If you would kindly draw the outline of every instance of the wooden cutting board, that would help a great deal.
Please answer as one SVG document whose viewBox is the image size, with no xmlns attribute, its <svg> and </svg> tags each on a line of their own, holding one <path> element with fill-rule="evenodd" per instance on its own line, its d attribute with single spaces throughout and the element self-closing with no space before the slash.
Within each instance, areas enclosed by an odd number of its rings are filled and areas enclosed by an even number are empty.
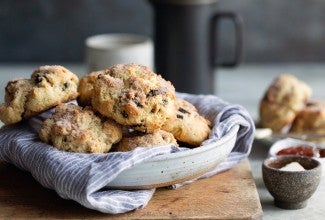
<svg viewBox="0 0 325 220">
<path fill-rule="evenodd" d="M 64 218 L 85 219 L 89 219 L 93 218 L 100 219 L 185 219 L 193 218 L 198 219 L 262 219 L 262 209 L 254 181 L 252 177 L 249 161 L 245 160 L 230 170 L 207 179 L 200 180 L 193 183 L 174 190 L 162 188 L 157 190 L 153 197 L 145 208 L 127 213 L 118 215 L 109 215 L 85 208 L 74 201 L 61 199 L 53 190 L 43 188 L 29 173 L 20 170 L 13 166 L 0 161 L 0 219 L 12 219 L 21 218 L 28 219 L 32 218 L 45 219 L 60 219 Z"/>
</svg>

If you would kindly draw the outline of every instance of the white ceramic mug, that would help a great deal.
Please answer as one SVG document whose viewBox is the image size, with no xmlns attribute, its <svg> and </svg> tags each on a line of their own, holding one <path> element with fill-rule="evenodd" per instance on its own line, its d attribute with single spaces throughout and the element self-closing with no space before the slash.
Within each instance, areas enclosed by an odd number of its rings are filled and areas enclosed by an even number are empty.
<svg viewBox="0 0 325 220">
<path fill-rule="evenodd" d="M 152 69 L 154 69 L 153 46 L 153 42 L 150 38 L 145 36 L 125 33 L 112 33 L 110 34 L 105 34 L 92 36 L 86 39 L 85 43 L 86 49 L 85 53 L 86 64 L 89 72 L 91 72 L 105 69 L 111 66 L 116 64 L 135 63 L 141 64 L 147 66 Z"/>
</svg>

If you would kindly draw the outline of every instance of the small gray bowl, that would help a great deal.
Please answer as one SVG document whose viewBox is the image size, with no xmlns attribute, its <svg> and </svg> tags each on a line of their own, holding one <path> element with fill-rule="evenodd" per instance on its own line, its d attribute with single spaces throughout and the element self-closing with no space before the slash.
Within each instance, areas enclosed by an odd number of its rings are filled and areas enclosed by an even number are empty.
<svg viewBox="0 0 325 220">
<path fill-rule="evenodd" d="M 285 209 L 300 209 L 306 207 L 308 199 L 311 197 L 316 190 L 319 184 L 321 177 L 321 163 L 315 159 L 309 157 L 295 156 L 282 156 L 280 157 L 275 157 L 269 158 L 264 161 L 262 165 L 262 170 L 263 180 L 267 189 L 274 198 L 274 204 L 278 207 Z M 305 171 L 285 171 L 279 169 L 292 162 L 297 162 L 304 167 Z"/>
</svg>

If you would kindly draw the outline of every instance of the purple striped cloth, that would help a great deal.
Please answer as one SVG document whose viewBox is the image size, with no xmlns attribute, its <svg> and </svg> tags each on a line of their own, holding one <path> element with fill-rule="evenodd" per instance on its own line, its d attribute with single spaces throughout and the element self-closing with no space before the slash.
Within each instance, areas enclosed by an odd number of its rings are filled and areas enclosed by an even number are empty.
<svg viewBox="0 0 325 220">
<path fill-rule="evenodd" d="M 76 201 L 84 206 L 101 212 L 114 214 L 127 212 L 133 210 L 142 208 L 149 202 L 156 189 L 144 190 L 116 190 L 105 188 L 105 186 L 124 170 L 155 156 L 163 154 L 177 153 L 180 149 L 170 145 L 148 148 L 138 148 L 133 151 L 121 153 L 119 152 L 103 154 L 91 154 L 73 153 L 60 151 L 55 148 L 40 141 L 35 130 L 39 129 L 40 122 L 49 115 L 50 111 L 32 119 L 28 122 L 22 122 L 14 125 L 4 126 L 0 130 L 0 160 L 5 161 L 31 173 L 34 178 L 42 185 L 47 188 L 55 190 L 59 196 L 65 199 L 70 199 Z M 183 94 L 177 93 L 178 96 L 192 103 L 198 108 L 199 112 L 215 124 L 210 135 L 209 139 L 204 142 L 201 147 L 210 142 L 222 138 L 234 125 L 241 125 L 238 134 L 235 146 L 227 158 L 212 171 L 199 178 L 206 178 L 228 169 L 234 166 L 249 155 L 252 145 L 255 127 L 252 119 L 248 113 L 242 106 L 230 104 L 213 95 L 197 95 Z M 173 187 L 178 187 L 184 184 L 178 184 Z M 194 181 L 183 183 L 187 184 Z"/>
</svg>

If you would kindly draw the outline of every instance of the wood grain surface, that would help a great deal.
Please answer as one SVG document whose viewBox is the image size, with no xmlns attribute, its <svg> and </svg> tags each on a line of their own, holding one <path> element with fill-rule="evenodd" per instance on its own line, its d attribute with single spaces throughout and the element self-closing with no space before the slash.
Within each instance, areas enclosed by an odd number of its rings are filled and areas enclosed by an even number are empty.
<svg viewBox="0 0 325 220">
<path fill-rule="evenodd" d="M 261 219 L 263 214 L 259 198 L 251 172 L 249 163 L 246 159 L 232 169 L 207 179 L 199 180 L 191 184 L 172 190 L 164 188 L 158 189 L 145 208 L 127 213 L 118 215 L 111 215 L 88 209 L 73 201 L 60 198 L 54 191 L 43 187 L 28 173 L 20 170 L 12 165 L 0 161 L 0 219 L 15 219 L 19 218 L 32 219 L 60 219 L 64 218 L 75 219 L 179 219 Z"/>
</svg>

